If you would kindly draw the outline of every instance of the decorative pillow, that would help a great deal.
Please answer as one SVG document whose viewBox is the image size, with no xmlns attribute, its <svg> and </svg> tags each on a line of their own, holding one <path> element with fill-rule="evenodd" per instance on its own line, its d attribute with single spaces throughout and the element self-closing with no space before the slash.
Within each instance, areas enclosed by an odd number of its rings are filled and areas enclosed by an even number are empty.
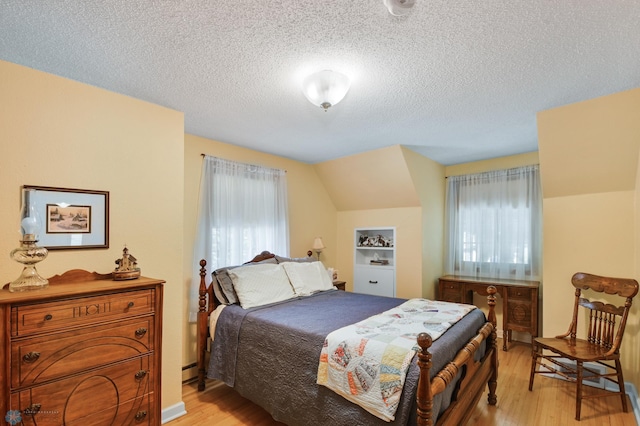
<svg viewBox="0 0 640 426">
<path fill-rule="evenodd" d="M 276 255 L 275 258 L 276 259 L 278 263 L 291 262 L 315 262 L 318 260 L 317 259 L 311 256 L 296 258 L 292 258 L 284 257 Z"/>
<path fill-rule="evenodd" d="M 229 267 L 221 268 L 213 272 L 213 274 L 216 280 L 218 285 L 214 287 L 214 293 L 221 303 L 228 304 L 234 304 L 238 303 L 237 295 L 236 295 L 231 278 L 229 277 L 228 272 L 231 269 L 239 267 L 237 266 L 233 267 Z"/>
<path fill-rule="evenodd" d="M 316 292 L 333 289 L 333 284 L 325 267 L 319 260 L 314 262 L 305 262 L 301 263 L 295 262 L 286 262 L 281 264 L 289 278 L 290 282 L 298 296 L 306 296 Z"/>
<path fill-rule="evenodd" d="M 226 296 L 224 291 L 223 291 L 221 282 L 223 279 L 222 275 L 224 274 L 226 280 L 231 281 L 227 274 L 227 269 L 219 269 L 212 273 L 213 280 L 212 281 L 213 291 L 216 298 L 222 305 L 232 304 Z M 234 294 L 233 297 L 236 301 L 232 303 L 237 303 L 237 298 Z M 232 282 L 231 285 L 232 288 Z"/>
<path fill-rule="evenodd" d="M 257 264 L 255 265 L 245 266 L 232 269 L 228 272 L 241 305 L 245 309 L 285 300 L 296 297 L 287 275 L 281 265 L 275 264 Z"/>
<path fill-rule="evenodd" d="M 276 264 L 277 262 L 275 258 L 270 258 L 260 262 L 250 263 L 243 265 L 231 266 L 217 269 L 213 273 L 218 285 L 214 286 L 214 292 L 219 301 L 224 304 L 236 304 L 240 302 L 234 289 L 233 283 L 228 274 L 228 271 L 235 268 L 263 264 Z"/>
</svg>

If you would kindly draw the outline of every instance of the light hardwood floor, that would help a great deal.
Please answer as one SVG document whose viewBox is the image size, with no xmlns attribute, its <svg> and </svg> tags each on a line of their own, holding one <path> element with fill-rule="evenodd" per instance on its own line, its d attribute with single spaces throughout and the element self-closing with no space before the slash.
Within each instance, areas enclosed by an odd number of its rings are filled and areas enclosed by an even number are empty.
<svg viewBox="0 0 640 426">
<path fill-rule="evenodd" d="M 528 392 L 528 385 L 531 357 L 529 345 L 514 342 L 510 347 L 508 352 L 499 351 L 500 364 L 497 390 L 498 402 L 497 406 L 487 406 L 486 392 L 479 402 L 468 424 L 483 426 L 495 425 L 506 426 L 574 425 L 587 426 L 636 426 L 636 421 L 629 401 L 629 413 L 622 413 L 620 401 L 615 397 L 583 401 L 581 422 L 574 420 L 575 408 L 575 385 L 556 379 L 539 376 L 535 379 L 533 392 Z M 171 426 L 202 425 L 231 426 L 284 425 L 273 420 L 267 412 L 239 395 L 232 389 L 222 384 L 210 380 L 204 392 L 198 392 L 194 383 L 183 385 L 183 398 L 188 414 L 166 424 Z"/>
</svg>

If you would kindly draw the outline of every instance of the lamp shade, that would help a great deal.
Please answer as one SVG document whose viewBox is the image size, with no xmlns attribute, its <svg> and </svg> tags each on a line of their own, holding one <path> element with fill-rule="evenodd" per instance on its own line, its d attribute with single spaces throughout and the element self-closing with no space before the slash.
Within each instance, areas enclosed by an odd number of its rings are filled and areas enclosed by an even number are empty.
<svg viewBox="0 0 640 426">
<path fill-rule="evenodd" d="M 321 238 L 322 237 L 316 237 L 314 240 L 313 245 L 312 247 L 314 251 L 319 252 L 321 252 L 325 247 Z"/>
<path fill-rule="evenodd" d="M 330 107 L 337 104 L 344 98 L 350 87 L 350 82 L 348 77 L 341 73 L 329 70 L 323 70 L 310 75 L 303 80 L 302 89 L 305 96 L 312 104 L 322 107 L 325 111 Z"/>
<path fill-rule="evenodd" d="M 25 189 L 23 192 L 23 201 L 21 213 L 21 225 L 22 239 L 26 241 L 37 241 L 41 230 L 42 223 L 36 208 L 35 201 L 35 189 Z"/>
</svg>

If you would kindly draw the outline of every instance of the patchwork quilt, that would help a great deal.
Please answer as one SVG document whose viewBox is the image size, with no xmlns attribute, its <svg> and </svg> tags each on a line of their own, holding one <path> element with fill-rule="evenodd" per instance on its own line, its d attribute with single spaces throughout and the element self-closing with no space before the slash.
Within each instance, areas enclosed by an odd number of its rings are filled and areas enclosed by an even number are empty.
<svg viewBox="0 0 640 426">
<path fill-rule="evenodd" d="M 394 308 L 356 323 L 331 332 L 326 338 L 321 352 L 316 383 L 327 387 L 352 402 L 356 403 L 372 414 L 386 421 L 393 421 L 401 395 L 407 371 L 413 357 L 418 349 L 416 338 L 419 333 L 426 332 L 435 340 L 454 324 L 475 308 L 475 306 L 422 299 L 411 299 Z"/>
</svg>

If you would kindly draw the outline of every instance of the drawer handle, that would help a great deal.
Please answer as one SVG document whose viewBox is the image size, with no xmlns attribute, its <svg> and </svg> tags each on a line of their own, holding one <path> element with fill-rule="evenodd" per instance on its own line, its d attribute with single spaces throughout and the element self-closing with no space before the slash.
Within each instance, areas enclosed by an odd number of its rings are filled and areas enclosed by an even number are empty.
<svg viewBox="0 0 640 426">
<path fill-rule="evenodd" d="M 40 356 L 40 353 L 38 352 L 31 351 L 23 356 L 23 361 L 26 363 L 32 363 L 38 360 Z"/>
<path fill-rule="evenodd" d="M 139 370 L 135 375 L 135 377 L 137 380 L 141 380 L 142 379 L 147 375 L 147 371 L 143 370 Z"/>
<path fill-rule="evenodd" d="M 133 301 L 130 301 L 129 303 L 128 301 L 127 308 L 132 308 L 134 306 L 134 302 Z"/>
<path fill-rule="evenodd" d="M 140 329 L 135 330 L 135 335 L 137 338 L 141 338 L 142 337 L 146 334 L 147 330 L 146 328 L 138 328 Z"/>
<path fill-rule="evenodd" d="M 53 316 L 50 314 L 46 314 L 44 318 L 45 321 L 49 321 L 52 320 Z"/>
<path fill-rule="evenodd" d="M 33 416 L 37 414 L 38 414 L 41 408 L 41 404 L 31 404 L 24 410 L 24 414 Z"/>
<path fill-rule="evenodd" d="M 377 284 L 378 282 L 379 281 L 375 281 L 369 280 L 369 283 L 372 284 Z"/>
<path fill-rule="evenodd" d="M 146 411 L 140 411 L 135 414 L 135 419 L 136 421 L 140 421 L 144 419 L 146 417 L 147 413 Z"/>
</svg>

